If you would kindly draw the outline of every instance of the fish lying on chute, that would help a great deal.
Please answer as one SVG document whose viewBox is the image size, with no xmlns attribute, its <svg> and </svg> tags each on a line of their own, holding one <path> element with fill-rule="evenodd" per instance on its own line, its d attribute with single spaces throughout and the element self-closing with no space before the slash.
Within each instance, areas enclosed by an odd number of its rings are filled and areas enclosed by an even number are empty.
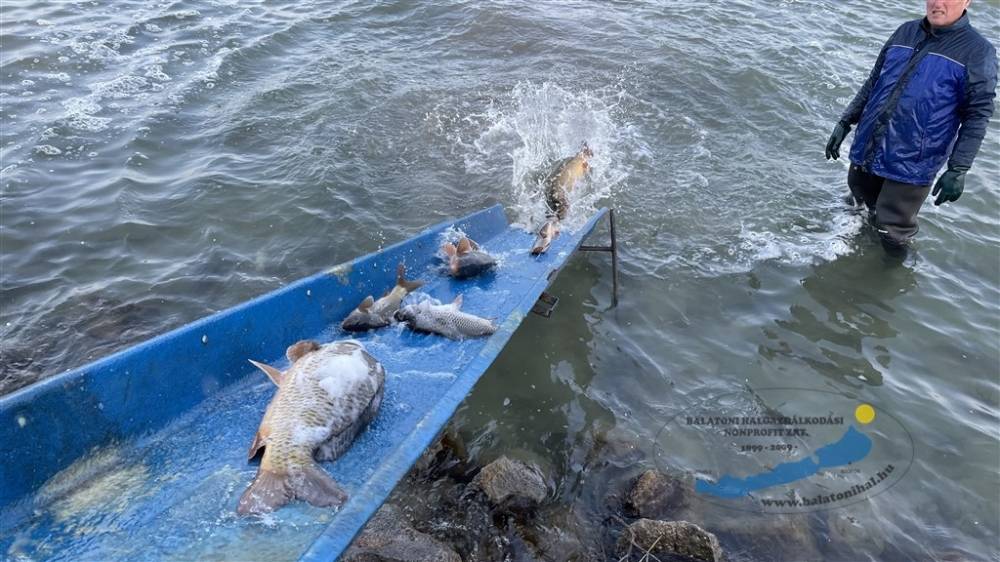
<svg viewBox="0 0 1000 562">
<path fill-rule="evenodd" d="M 384 296 L 376 300 L 370 294 L 347 317 L 341 324 L 343 330 L 356 332 L 369 330 L 384 327 L 390 324 L 394 313 L 398 310 L 403 299 L 410 293 L 423 285 L 421 281 L 410 281 L 405 278 L 405 267 L 401 262 L 397 269 L 397 278 L 396 285 Z"/>
<path fill-rule="evenodd" d="M 406 324 L 415 331 L 438 334 L 455 340 L 492 335 L 498 327 L 488 319 L 465 313 L 460 310 L 463 298 L 460 294 L 451 304 L 436 305 L 428 300 L 402 307 L 395 315 L 397 320 Z"/>
<path fill-rule="evenodd" d="M 449 273 L 452 277 L 463 279 L 476 276 L 494 268 L 497 263 L 494 257 L 480 249 L 479 245 L 468 237 L 463 237 L 455 244 L 445 243 L 441 249 L 446 258 Z"/>
<path fill-rule="evenodd" d="M 347 498 L 347 494 L 315 461 L 333 461 L 348 449 L 356 436 L 377 414 L 384 395 L 385 372 L 383 367 L 358 341 L 346 340 L 323 345 L 310 341 L 301 341 L 289 347 L 286 353 L 292 365 L 285 371 L 253 361 L 279 388 L 268 406 L 249 452 L 250 459 L 264 449 L 257 475 L 240 498 L 236 512 L 241 515 L 271 512 L 298 498 L 318 507 L 340 506 Z"/>
</svg>

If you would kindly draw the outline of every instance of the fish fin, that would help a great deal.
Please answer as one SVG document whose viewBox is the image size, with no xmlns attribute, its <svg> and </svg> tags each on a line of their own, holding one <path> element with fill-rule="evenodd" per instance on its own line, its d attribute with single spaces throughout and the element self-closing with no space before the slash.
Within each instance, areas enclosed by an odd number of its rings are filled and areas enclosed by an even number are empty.
<svg viewBox="0 0 1000 562">
<path fill-rule="evenodd" d="M 414 291 L 424 285 L 422 281 L 408 281 L 405 277 L 405 265 L 401 262 L 397 269 L 397 280 L 396 285 L 404 288 L 408 293 Z"/>
<path fill-rule="evenodd" d="M 457 251 L 459 255 L 461 255 L 472 251 L 472 246 L 468 238 L 462 238 L 459 242 L 457 247 Z"/>
<path fill-rule="evenodd" d="M 469 242 L 472 249 L 473 250 L 477 250 L 477 252 L 480 248 L 479 244 L 470 238 L 466 238 Z"/>
<path fill-rule="evenodd" d="M 455 256 L 457 253 L 457 249 L 453 244 L 449 243 L 445 243 L 441 248 L 442 251 L 446 256 L 451 257 Z"/>
<path fill-rule="evenodd" d="M 284 374 L 277 369 L 269 365 L 255 361 L 250 358 L 250 362 L 264 372 L 275 385 L 280 387 L 284 378 Z"/>
<path fill-rule="evenodd" d="M 453 306 L 455 310 L 459 310 L 461 307 L 463 303 L 463 297 L 460 293 L 454 300 L 451 304 L 451 306 Z"/>
<path fill-rule="evenodd" d="M 373 296 L 369 295 L 358 305 L 357 309 L 362 312 L 366 312 L 371 309 L 375 302 Z"/>
<path fill-rule="evenodd" d="M 312 463 L 308 466 L 302 468 L 301 473 L 292 481 L 293 491 L 296 497 L 303 500 L 316 507 L 334 507 L 342 505 L 349 497 L 343 489 L 332 477 L 316 464 Z"/>
<path fill-rule="evenodd" d="M 265 445 L 267 435 L 262 435 L 265 431 L 263 427 L 260 427 L 256 433 L 249 449 L 247 459 L 249 461 L 255 458 L 260 451 Z"/>
<path fill-rule="evenodd" d="M 286 349 L 286 356 L 291 363 L 293 363 L 310 352 L 318 350 L 320 346 L 315 340 L 300 340 Z"/>
<path fill-rule="evenodd" d="M 288 475 L 275 472 L 261 468 L 249 486 L 241 496 L 236 511 L 240 515 L 269 513 L 276 510 L 283 506 L 293 499 L 295 495 Z"/>
</svg>

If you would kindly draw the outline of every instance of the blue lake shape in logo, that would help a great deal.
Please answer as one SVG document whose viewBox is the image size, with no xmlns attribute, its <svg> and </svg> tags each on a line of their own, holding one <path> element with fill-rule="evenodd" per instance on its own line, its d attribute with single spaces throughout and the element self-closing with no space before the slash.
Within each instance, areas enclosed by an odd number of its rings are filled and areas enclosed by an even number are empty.
<svg viewBox="0 0 1000 562">
<path fill-rule="evenodd" d="M 697 492 L 710 494 L 724 498 L 738 498 L 747 496 L 750 492 L 797 481 L 817 474 L 819 470 L 845 465 L 861 460 L 866 457 L 871 450 L 873 444 L 871 439 L 851 426 L 838 441 L 822 447 L 811 456 L 794 462 L 783 463 L 766 472 L 740 479 L 729 475 L 724 475 L 714 484 L 698 479 L 694 485 Z M 817 458 L 818 462 L 814 461 L 813 457 Z"/>
</svg>

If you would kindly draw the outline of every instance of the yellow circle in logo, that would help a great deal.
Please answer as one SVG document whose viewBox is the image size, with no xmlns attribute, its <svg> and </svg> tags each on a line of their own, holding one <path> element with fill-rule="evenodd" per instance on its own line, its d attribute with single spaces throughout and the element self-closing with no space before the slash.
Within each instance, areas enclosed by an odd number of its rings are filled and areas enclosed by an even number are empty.
<svg viewBox="0 0 1000 562">
<path fill-rule="evenodd" d="M 875 410 L 870 404 L 860 404 L 855 411 L 855 416 L 858 422 L 862 424 L 870 424 L 875 418 Z"/>
</svg>

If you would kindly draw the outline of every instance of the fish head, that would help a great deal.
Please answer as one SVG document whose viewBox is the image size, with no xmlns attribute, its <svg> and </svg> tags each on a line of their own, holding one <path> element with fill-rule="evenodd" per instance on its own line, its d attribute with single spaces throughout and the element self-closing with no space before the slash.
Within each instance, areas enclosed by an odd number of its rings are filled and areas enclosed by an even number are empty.
<svg viewBox="0 0 1000 562">
<path fill-rule="evenodd" d="M 388 323 L 382 317 L 368 310 L 364 311 L 355 308 L 342 323 L 341 326 L 345 331 L 366 331 L 375 328 L 384 326 Z"/>
<path fill-rule="evenodd" d="M 394 314 L 394 319 L 399 322 L 408 323 L 415 321 L 417 314 L 416 306 L 408 305 L 397 310 Z"/>
</svg>

